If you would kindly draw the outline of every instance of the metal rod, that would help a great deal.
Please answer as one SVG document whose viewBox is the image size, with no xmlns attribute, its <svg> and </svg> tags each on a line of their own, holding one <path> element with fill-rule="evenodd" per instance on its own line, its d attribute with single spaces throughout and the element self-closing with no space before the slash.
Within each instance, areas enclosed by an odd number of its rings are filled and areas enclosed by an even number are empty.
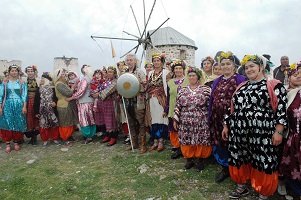
<svg viewBox="0 0 301 200">
<path fill-rule="evenodd" d="M 129 51 L 119 58 L 125 57 L 124 56 L 126 55 L 139 46 L 139 44 L 137 45 Z"/>
<path fill-rule="evenodd" d="M 130 7 L 132 11 L 136 24 L 140 35 L 140 37 L 142 37 L 140 29 L 136 18 L 135 14 L 131 5 L 130 6 Z"/>
<path fill-rule="evenodd" d="M 143 36 L 145 32 L 146 33 L 147 26 L 149 22 L 151 16 L 156 2 L 156 0 L 154 0 L 154 2 L 150 13 L 146 24 L 144 28 L 144 30 L 142 34 Z"/>
<path fill-rule="evenodd" d="M 140 39 L 140 37 L 136 36 L 125 31 L 122 31 L 125 33 L 129 35 L 137 38 L 138 39 Z"/>
<path fill-rule="evenodd" d="M 123 40 L 138 41 L 137 39 L 123 38 L 112 37 L 98 36 L 91 36 L 92 39 L 97 38 L 106 39 L 110 39 Z"/>
</svg>

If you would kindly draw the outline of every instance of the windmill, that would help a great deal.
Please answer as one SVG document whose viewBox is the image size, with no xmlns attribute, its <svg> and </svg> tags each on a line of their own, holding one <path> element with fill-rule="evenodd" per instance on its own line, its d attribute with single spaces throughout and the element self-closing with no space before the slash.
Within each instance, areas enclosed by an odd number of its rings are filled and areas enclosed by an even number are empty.
<svg viewBox="0 0 301 200">
<path fill-rule="evenodd" d="M 126 31 L 122 31 L 128 35 L 134 37 L 132 38 L 110 37 L 106 36 L 96 36 L 92 35 L 91 37 L 94 41 L 97 38 L 102 39 L 119 40 L 136 41 L 138 44 L 121 56 L 120 58 L 124 57 L 124 56 L 133 51 L 136 53 L 134 54 L 136 54 L 141 46 L 143 50 L 142 55 L 140 60 L 142 61 L 143 57 L 146 57 L 145 52 L 147 45 L 149 45 L 156 49 L 156 47 L 152 45 L 150 38 L 153 34 L 165 24 L 170 18 L 168 18 L 155 29 L 151 34 L 147 35 L 147 28 L 150 20 L 153 13 L 156 2 L 156 0 L 153 1 L 152 7 L 148 16 L 148 18 L 146 18 L 145 1 L 146 0 L 143 0 L 143 8 L 144 24 L 142 32 L 141 31 L 134 11 L 132 5 L 130 5 L 130 8 L 132 12 L 139 34 L 138 36 L 130 33 Z"/>
</svg>

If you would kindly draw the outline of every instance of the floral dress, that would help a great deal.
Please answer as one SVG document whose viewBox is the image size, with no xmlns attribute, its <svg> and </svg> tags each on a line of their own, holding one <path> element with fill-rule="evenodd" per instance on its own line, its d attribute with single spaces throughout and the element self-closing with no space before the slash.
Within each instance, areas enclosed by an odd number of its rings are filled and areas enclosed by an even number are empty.
<svg viewBox="0 0 301 200">
<path fill-rule="evenodd" d="M 181 145 L 202 146 L 207 146 L 212 144 L 212 141 L 210 137 L 210 133 L 208 123 L 208 105 L 211 91 L 210 87 L 203 85 L 199 85 L 195 90 L 191 90 L 189 86 L 184 87 L 180 90 L 176 101 L 176 105 L 174 111 L 174 118 L 179 124 L 178 131 L 179 141 Z"/>
<path fill-rule="evenodd" d="M 212 98 L 213 100 L 212 105 L 212 109 L 210 119 L 210 129 L 214 139 L 215 145 L 221 146 L 222 145 L 227 145 L 227 143 L 222 139 L 222 135 L 224 115 L 228 112 L 228 110 L 230 107 L 232 96 L 235 91 L 237 87 L 236 74 L 233 75 L 233 76 L 228 79 L 222 78 L 220 82 L 216 85 L 215 89 L 212 92 Z"/>
<path fill-rule="evenodd" d="M 59 125 L 58 119 L 56 115 L 55 114 L 54 108 L 52 106 L 54 92 L 52 87 L 48 86 L 45 86 L 43 85 L 39 88 L 40 92 L 40 101 L 39 114 L 40 112 L 39 127 L 42 128 L 47 129 L 51 127 L 58 127 Z"/>
<path fill-rule="evenodd" d="M 301 100 L 300 95 L 301 95 L 300 91 L 299 91 L 291 104 L 288 108 L 287 111 L 289 123 L 289 135 L 283 151 L 283 155 L 280 167 L 280 172 L 287 177 L 288 177 L 294 180 L 298 180 L 301 181 L 301 145 L 300 141 L 301 115 Z"/>
<path fill-rule="evenodd" d="M 263 171 L 267 174 L 271 174 L 278 170 L 278 156 L 276 152 L 276 146 L 273 146 L 272 137 L 275 132 L 275 127 L 277 123 L 286 126 L 287 123 L 286 118 L 286 104 L 287 100 L 285 88 L 282 84 L 277 84 L 274 89 L 274 92 L 278 99 L 278 105 L 275 113 L 274 113 L 270 104 L 270 99 L 267 87 L 267 83 L 266 79 L 259 81 L 249 81 L 238 90 L 232 99 L 234 106 L 234 112 L 230 115 L 225 116 L 225 120 L 229 128 L 229 137 L 228 146 L 229 166 L 241 167 L 241 165 L 251 163 L 253 168 L 254 168 L 261 172 Z"/>
</svg>

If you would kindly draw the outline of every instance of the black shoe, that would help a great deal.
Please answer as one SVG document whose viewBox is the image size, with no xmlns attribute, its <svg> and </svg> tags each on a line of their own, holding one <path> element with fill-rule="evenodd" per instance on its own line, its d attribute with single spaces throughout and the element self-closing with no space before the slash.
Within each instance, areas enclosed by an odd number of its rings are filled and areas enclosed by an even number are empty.
<svg viewBox="0 0 301 200">
<path fill-rule="evenodd" d="M 194 165 L 193 158 L 187 158 L 187 161 L 185 165 L 184 164 L 184 169 L 191 169 Z"/>
<path fill-rule="evenodd" d="M 71 141 L 72 142 L 76 141 L 73 136 L 70 136 L 68 139 L 69 143 Z"/>
<path fill-rule="evenodd" d="M 198 173 L 199 172 L 203 170 L 205 165 L 204 164 L 204 159 L 200 158 L 198 158 L 197 160 L 196 158 L 195 169 Z"/>
<path fill-rule="evenodd" d="M 35 146 L 37 145 L 37 138 L 35 136 L 32 140 L 32 145 Z"/>
<path fill-rule="evenodd" d="M 249 191 L 247 187 L 243 190 L 243 191 L 239 193 L 238 190 L 238 188 L 231 192 L 229 196 L 230 199 L 239 199 L 240 197 L 247 196 L 249 193 Z"/>
<path fill-rule="evenodd" d="M 222 183 L 226 178 L 230 177 L 230 175 L 228 167 L 223 167 L 223 168 L 217 175 L 215 179 L 215 182 L 218 183 Z"/>
<path fill-rule="evenodd" d="M 24 139 L 22 139 L 16 143 L 20 144 L 23 144 L 24 143 Z"/>
<path fill-rule="evenodd" d="M 171 150 L 174 152 L 178 150 L 180 148 L 173 147 Z"/>
<path fill-rule="evenodd" d="M 171 155 L 171 159 L 176 159 L 181 157 L 182 156 L 183 156 L 180 148 L 178 148 L 177 151 L 176 151 Z"/>
<path fill-rule="evenodd" d="M 28 143 L 29 144 L 33 145 L 33 139 L 32 137 Z"/>
</svg>

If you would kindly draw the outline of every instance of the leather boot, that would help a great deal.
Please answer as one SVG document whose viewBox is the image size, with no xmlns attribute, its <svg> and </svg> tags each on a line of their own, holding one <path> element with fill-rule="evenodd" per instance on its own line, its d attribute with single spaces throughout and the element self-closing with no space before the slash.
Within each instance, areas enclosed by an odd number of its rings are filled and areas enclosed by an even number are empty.
<svg viewBox="0 0 301 200">
<path fill-rule="evenodd" d="M 135 149 L 139 148 L 138 139 L 137 137 L 132 136 L 131 140 L 132 138 L 132 144 L 134 149 Z M 132 150 L 132 146 L 130 144 L 126 149 L 126 151 L 128 151 Z"/>
<path fill-rule="evenodd" d="M 223 168 L 217 175 L 215 179 L 215 182 L 218 183 L 222 183 L 226 178 L 230 177 L 230 175 L 228 167 L 223 166 Z"/>
<path fill-rule="evenodd" d="M 204 159 L 202 158 L 196 158 L 195 161 L 195 170 L 198 172 L 202 171 L 204 168 Z"/>
<path fill-rule="evenodd" d="M 184 165 L 184 169 L 189 169 L 193 167 L 194 165 L 193 159 L 194 160 L 193 158 L 187 158 L 186 164 Z"/>
<path fill-rule="evenodd" d="M 146 136 L 141 136 L 141 140 L 140 151 L 141 154 L 145 153 L 147 149 L 146 148 Z"/>
<path fill-rule="evenodd" d="M 149 152 L 150 152 L 158 148 L 158 140 L 156 139 L 154 139 L 154 142 L 152 146 L 149 150 Z"/>
<path fill-rule="evenodd" d="M 179 158 L 183 156 L 181 150 L 181 148 L 177 148 L 177 150 L 171 155 L 171 159 L 175 159 Z"/>
<path fill-rule="evenodd" d="M 164 149 L 164 145 L 163 138 L 160 138 L 159 141 L 157 150 L 160 151 L 162 151 Z"/>
</svg>

